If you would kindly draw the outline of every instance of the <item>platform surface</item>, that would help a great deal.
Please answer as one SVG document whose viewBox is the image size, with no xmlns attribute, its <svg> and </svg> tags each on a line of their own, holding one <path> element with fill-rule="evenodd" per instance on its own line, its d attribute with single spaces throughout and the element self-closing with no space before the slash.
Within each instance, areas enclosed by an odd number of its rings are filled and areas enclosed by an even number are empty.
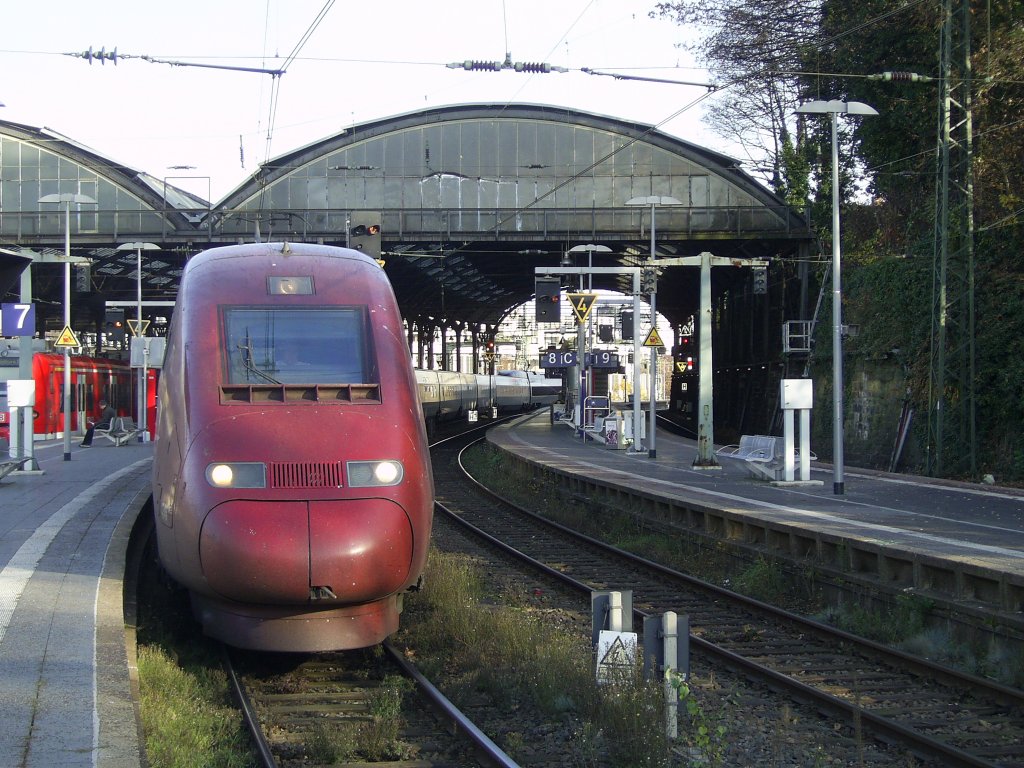
<svg viewBox="0 0 1024 768">
<path fill-rule="evenodd" d="M 491 431 L 490 440 L 507 450 L 555 468 L 674 498 L 813 529 L 926 556 L 968 564 L 1024 579 L 1024 490 L 990 485 L 962 483 L 844 467 L 844 494 L 834 494 L 832 468 L 812 464 L 811 479 L 822 481 L 822 485 L 781 487 L 751 477 L 741 462 L 720 458 L 721 469 L 707 470 L 692 467 L 697 454 L 696 443 L 661 430 L 656 434 L 656 459 L 645 453 L 610 449 L 600 443 L 580 440 L 568 425 L 551 424 L 546 410 L 535 415 Z"/>
<path fill-rule="evenodd" d="M 122 585 L 125 551 L 133 522 L 149 494 L 152 443 L 130 443 L 117 448 L 99 439 L 87 450 L 74 441 L 70 462 L 63 459 L 63 441 L 36 444 L 36 456 L 41 473 L 13 473 L 0 482 L 0 712 L 0 766 L 134 768 L 142 763 L 126 648 Z"/>
</svg>

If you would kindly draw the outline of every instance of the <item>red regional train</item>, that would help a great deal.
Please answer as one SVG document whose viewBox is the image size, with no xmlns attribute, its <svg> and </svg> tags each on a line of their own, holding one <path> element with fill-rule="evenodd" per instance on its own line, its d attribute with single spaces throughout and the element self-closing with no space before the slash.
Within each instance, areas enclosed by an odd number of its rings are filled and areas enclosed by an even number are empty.
<svg viewBox="0 0 1024 768">
<path fill-rule="evenodd" d="M 135 374 L 125 363 L 114 360 L 81 356 L 71 356 L 71 429 L 73 434 L 81 435 L 85 430 L 87 420 L 95 418 L 101 410 L 98 405 L 99 399 L 105 399 L 121 415 L 131 415 L 135 409 L 134 390 Z M 33 379 L 35 383 L 35 400 L 33 430 L 36 439 L 58 438 L 62 436 L 64 427 L 63 404 L 63 379 L 64 363 L 62 354 L 35 352 L 33 356 Z M 6 381 L 18 378 L 18 349 L 8 345 L 0 359 L 0 389 L 6 394 Z M 9 414 L 4 397 L 0 400 L 0 440 L 9 441 Z M 157 371 L 150 369 L 149 376 L 150 413 L 154 414 L 156 379 Z"/>
<path fill-rule="evenodd" d="M 388 279 L 375 261 L 356 251 L 308 244 L 266 243 L 215 248 L 196 255 L 187 263 L 170 329 L 159 388 L 160 411 L 154 451 L 153 492 L 159 559 L 172 577 L 190 591 L 194 612 L 206 633 L 238 647 L 276 651 L 315 651 L 366 647 L 380 642 L 398 628 L 403 593 L 417 587 L 426 560 L 432 522 L 433 486 L 425 429 L 398 306 Z"/>
</svg>

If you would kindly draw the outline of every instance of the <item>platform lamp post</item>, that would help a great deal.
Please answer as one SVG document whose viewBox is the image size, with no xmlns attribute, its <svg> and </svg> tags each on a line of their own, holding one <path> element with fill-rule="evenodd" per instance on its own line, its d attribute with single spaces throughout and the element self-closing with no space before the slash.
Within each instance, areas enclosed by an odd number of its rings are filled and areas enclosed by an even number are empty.
<svg viewBox="0 0 1024 768">
<path fill-rule="evenodd" d="M 70 212 L 71 204 L 97 204 L 96 200 L 86 195 L 74 193 L 47 194 L 37 200 L 40 204 L 63 203 L 65 212 L 64 307 L 64 327 L 70 328 L 71 320 L 71 296 L 70 285 L 71 281 L 70 270 L 71 263 L 70 240 Z M 63 349 L 63 411 L 64 415 L 63 426 L 63 455 L 64 461 L 71 461 L 71 372 L 70 349 L 66 345 Z"/>
<path fill-rule="evenodd" d="M 118 251 L 126 251 L 135 250 L 137 259 L 136 302 L 136 331 L 133 335 L 133 340 L 137 338 L 141 339 L 145 336 L 142 321 L 142 250 L 159 250 L 160 246 L 147 242 L 131 242 L 117 246 Z M 143 341 L 142 346 L 142 362 L 137 390 L 138 397 L 137 404 L 138 442 L 145 442 L 148 438 L 148 399 L 147 386 L 148 364 L 148 354 Z"/>
<path fill-rule="evenodd" d="M 656 209 L 658 205 L 669 206 L 678 206 L 684 204 L 679 200 L 673 197 L 652 195 L 631 198 L 625 202 L 627 206 L 650 206 L 651 210 L 650 243 L 650 267 L 654 268 L 656 260 Z M 648 444 L 648 458 L 656 458 L 656 445 L 655 441 L 656 421 L 657 351 L 657 347 L 651 346 L 650 373 L 650 434 Z M 656 276 L 650 295 L 651 316 L 652 328 L 656 328 L 657 324 L 656 305 Z"/>
<path fill-rule="evenodd" d="M 861 102 L 834 100 L 814 100 L 801 105 L 795 111 L 799 114 L 831 114 L 832 184 L 833 310 L 833 491 L 835 495 L 844 495 L 843 448 L 844 439 L 842 333 L 841 276 L 838 145 L 838 114 L 864 116 L 874 116 L 879 113 L 873 108 Z"/>
</svg>

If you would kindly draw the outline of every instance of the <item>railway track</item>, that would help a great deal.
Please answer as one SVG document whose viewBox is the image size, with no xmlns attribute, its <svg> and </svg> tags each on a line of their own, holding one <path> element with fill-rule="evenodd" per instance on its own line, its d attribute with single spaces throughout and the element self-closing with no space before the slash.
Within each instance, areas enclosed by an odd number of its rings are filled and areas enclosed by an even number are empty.
<svg viewBox="0 0 1024 768">
<path fill-rule="evenodd" d="M 264 768 L 318 765 L 385 765 L 389 768 L 415 768 L 477 766 L 515 768 L 515 764 L 387 642 L 380 649 L 307 655 L 252 653 L 224 650 L 224 664 Z"/>
<path fill-rule="evenodd" d="M 712 658 L 820 710 L 845 726 L 861 729 L 888 743 L 897 744 L 931 764 L 955 766 L 1024 766 L 1024 692 L 947 669 L 755 601 L 612 548 L 536 516 L 497 497 L 466 478 L 455 459 L 462 446 L 451 440 L 434 458 L 434 472 L 439 508 L 461 525 L 472 525 L 512 556 L 525 556 L 545 566 L 547 573 L 588 594 L 591 589 L 632 589 L 634 608 L 653 615 L 670 610 L 690 615 L 691 654 Z"/>
</svg>

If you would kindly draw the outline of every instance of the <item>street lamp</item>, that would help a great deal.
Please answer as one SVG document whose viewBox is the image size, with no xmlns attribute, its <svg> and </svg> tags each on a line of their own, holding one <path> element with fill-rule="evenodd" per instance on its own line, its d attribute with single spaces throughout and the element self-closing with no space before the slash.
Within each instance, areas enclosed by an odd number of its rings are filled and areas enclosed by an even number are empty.
<svg viewBox="0 0 1024 768">
<path fill-rule="evenodd" d="M 86 195 L 74 193 L 47 194 L 37 200 L 40 204 L 57 203 L 64 203 L 65 211 L 65 249 L 64 272 L 64 327 L 69 329 L 71 324 L 70 271 L 71 260 L 70 247 L 70 211 L 71 203 L 82 204 L 97 204 L 96 200 Z M 63 408 L 64 414 L 63 435 L 64 461 L 71 461 L 71 371 L 70 350 L 69 346 L 63 346 Z"/>
<path fill-rule="evenodd" d="M 801 105 L 795 110 L 799 114 L 831 114 L 832 162 L 832 233 L 833 255 L 833 404 L 834 408 L 833 445 L 833 493 L 841 496 L 844 492 L 843 463 L 843 373 L 842 350 L 841 279 L 838 151 L 838 117 L 840 113 L 851 115 L 872 116 L 879 114 L 875 109 L 861 102 L 833 100 L 828 101 L 816 100 Z"/>
<path fill-rule="evenodd" d="M 138 442 L 145 442 L 148 438 L 148 402 L 147 391 L 148 351 L 143 340 L 141 352 L 142 362 L 137 390 L 138 397 L 137 401 L 138 437 Z M 147 242 L 132 242 L 123 244 L 116 248 L 120 251 L 136 250 L 137 259 L 136 302 L 137 316 L 136 320 L 137 324 L 132 339 L 132 345 L 136 338 L 143 339 L 145 332 L 142 321 L 142 250 L 159 250 L 160 246 Z"/>
<path fill-rule="evenodd" d="M 629 206 L 644 206 L 649 205 L 651 209 L 650 246 L 650 258 L 652 269 L 656 260 L 656 209 L 657 205 L 678 206 L 684 204 L 679 200 L 673 197 L 652 195 L 632 198 L 625 203 Z M 651 346 L 650 393 L 651 402 L 650 411 L 650 433 L 648 445 L 648 458 L 656 458 L 655 432 L 656 428 L 656 395 L 657 373 L 657 346 Z M 656 328 L 657 324 L 656 307 L 656 276 L 650 295 L 651 317 L 652 328 Z"/>
</svg>

